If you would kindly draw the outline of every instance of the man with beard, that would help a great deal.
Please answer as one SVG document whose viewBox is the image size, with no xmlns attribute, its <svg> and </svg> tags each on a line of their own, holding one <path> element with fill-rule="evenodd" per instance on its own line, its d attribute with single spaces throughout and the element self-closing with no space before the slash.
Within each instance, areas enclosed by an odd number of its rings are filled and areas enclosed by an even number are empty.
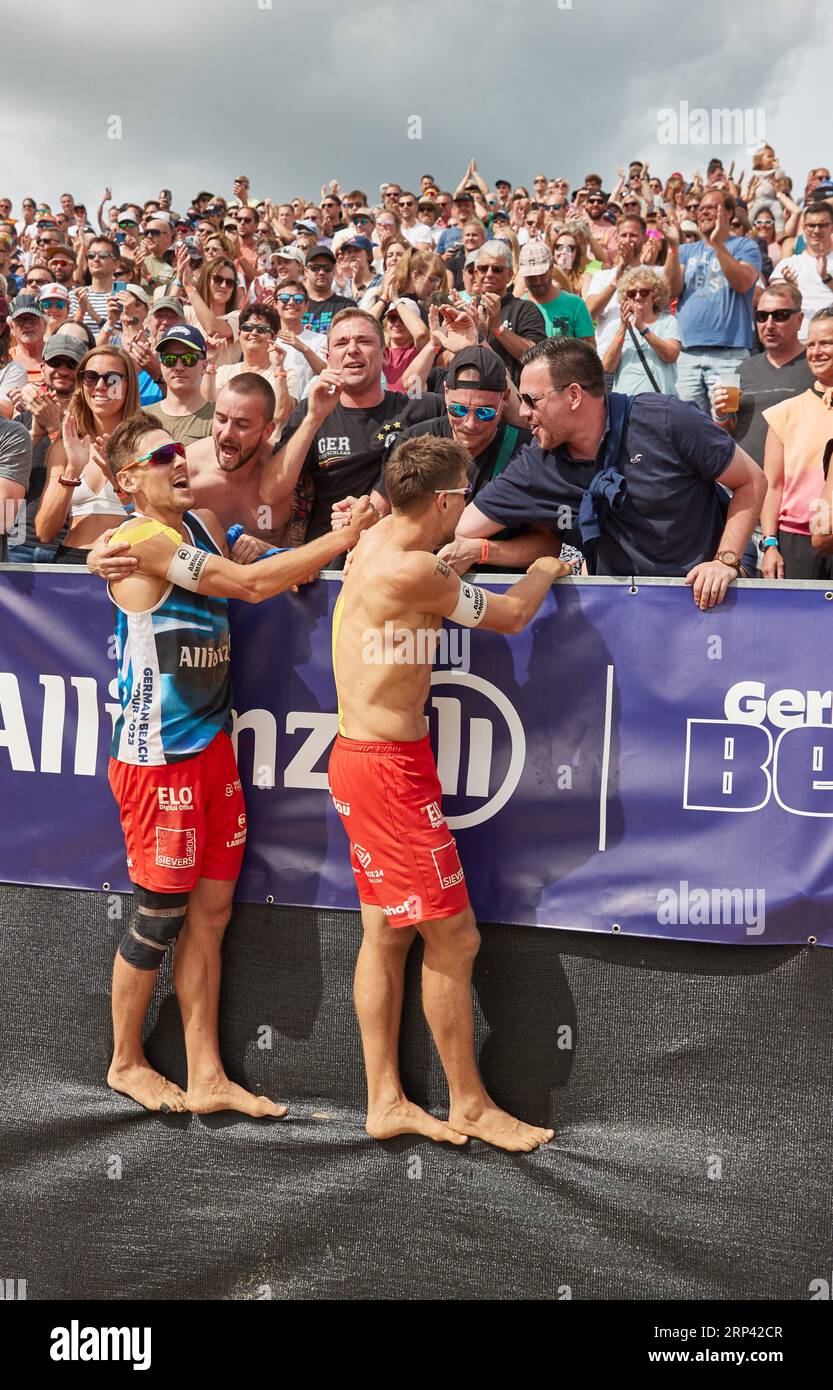
<svg viewBox="0 0 833 1390">
<path fill-rule="evenodd" d="M 186 452 L 189 483 L 199 507 L 210 508 L 219 518 L 226 530 L 234 524 L 242 524 L 245 534 L 232 554 L 237 561 L 243 558 L 244 547 L 241 543 L 253 535 L 269 546 L 281 546 L 291 507 L 292 487 L 282 495 L 276 490 L 268 507 L 261 502 L 262 475 L 271 458 L 274 427 L 275 395 L 269 383 L 256 373 L 240 373 L 218 392 L 210 436 L 190 444 Z"/>
</svg>

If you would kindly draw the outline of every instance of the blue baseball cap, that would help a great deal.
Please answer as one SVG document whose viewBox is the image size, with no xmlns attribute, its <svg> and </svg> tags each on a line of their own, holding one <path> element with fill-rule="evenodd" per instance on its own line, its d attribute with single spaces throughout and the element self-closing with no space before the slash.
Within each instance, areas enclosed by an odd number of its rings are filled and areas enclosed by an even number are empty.
<svg viewBox="0 0 833 1390">
<path fill-rule="evenodd" d="M 203 356 L 207 356 L 205 340 L 199 329 L 192 325 L 182 322 L 172 326 L 157 343 L 157 352 L 161 351 L 165 344 L 176 342 L 193 348 L 199 351 Z"/>
<path fill-rule="evenodd" d="M 374 249 L 373 244 L 368 238 L 363 235 L 356 235 L 349 240 L 342 243 L 341 249 L 353 248 L 362 250 L 372 257 Z"/>
<path fill-rule="evenodd" d="M 444 230 L 441 234 L 438 243 L 437 248 L 439 255 L 449 251 L 462 244 L 463 240 L 463 236 L 461 228 L 457 227 L 451 227 Z"/>
</svg>

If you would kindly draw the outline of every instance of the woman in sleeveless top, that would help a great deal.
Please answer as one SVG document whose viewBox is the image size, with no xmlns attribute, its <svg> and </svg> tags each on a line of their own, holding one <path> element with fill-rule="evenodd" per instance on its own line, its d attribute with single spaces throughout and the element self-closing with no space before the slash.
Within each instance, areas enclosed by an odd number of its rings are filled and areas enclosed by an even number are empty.
<svg viewBox="0 0 833 1390">
<path fill-rule="evenodd" d="M 54 558 L 55 563 L 85 564 L 88 552 L 102 533 L 122 523 L 127 514 L 117 495 L 106 458 L 106 443 L 116 426 L 140 409 L 137 373 L 131 358 L 119 348 L 92 348 L 79 363 L 76 388 L 65 417 L 62 435 L 53 441 L 47 457 L 47 479 L 36 519 L 37 536 L 43 543 L 53 539 L 67 522 L 68 531 Z"/>
</svg>

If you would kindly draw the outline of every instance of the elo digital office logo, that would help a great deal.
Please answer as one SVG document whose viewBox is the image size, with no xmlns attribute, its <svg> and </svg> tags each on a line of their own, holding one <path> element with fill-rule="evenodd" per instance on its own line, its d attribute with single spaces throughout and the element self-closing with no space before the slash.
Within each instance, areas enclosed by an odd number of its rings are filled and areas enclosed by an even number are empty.
<svg viewBox="0 0 833 1390">
<path fill-rule="evenodd" d="M 723 719 L 693 718 L 687 721 L 683 808 L 689 810 L 747 813 L 760 811 L 772 800 L 786 812 L 800 816 L 833 818 L 833 690 L 801 690 L 789 688 L 768 691 L 764 682 L 749 680 L 735 683 L 725 694 Z"/>
</svg>

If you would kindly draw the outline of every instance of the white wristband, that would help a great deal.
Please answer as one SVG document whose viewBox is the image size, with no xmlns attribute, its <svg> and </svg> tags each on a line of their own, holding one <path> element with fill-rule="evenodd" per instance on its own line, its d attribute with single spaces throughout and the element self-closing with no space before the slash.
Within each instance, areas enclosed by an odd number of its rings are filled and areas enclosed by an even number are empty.
<svg viewBox="0 0 833 1390">
<path fill-rule="evenodd" d="M 461 581 L 457 604 L 454 610 L 449 616 L 450 620 L 455 622 L 465 627 L 476 627 L 481 623 L 485 615 L 487 606 L 487 593 L 478 587 Z"/>
<path fill-rule="evenodd" d="M 166 572 L 166 578 L 177 586 L 194 591 L 198 589 L 200 576 L 206 564 L 211 557 L 211 552 L 200 550 L 195 547 L 183 544 L 178 547 L 173 556 Z"/>
</svg>

